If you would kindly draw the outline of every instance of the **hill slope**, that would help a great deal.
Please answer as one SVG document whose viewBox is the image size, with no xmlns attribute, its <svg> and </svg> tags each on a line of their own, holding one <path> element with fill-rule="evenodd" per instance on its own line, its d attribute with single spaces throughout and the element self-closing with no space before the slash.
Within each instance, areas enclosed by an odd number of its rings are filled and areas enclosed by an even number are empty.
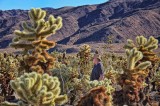
<svg viewBox="0 0 160 106">
<path fill-rule="evenodd" d="M 134 39 L 136 35 L 144 35 L 147 37 L 153 35 L 151 36 L 159 37 L 160 33 L 160 0 L 110 0 L 110 1 L 102 4 L 94 5 L 88 5 L 76 7 L 65 7 L 57 9 L 49 8 L 44 8 L 47 12 L 48 14 L 52 14 L 56 16 L 60 16 L 63 17 L 63 27 L 57 34 L 52 36 L 50 39 L 52 39 L 56 40 L 58 44 L 71 45 L 69 46 L 85 43 L 101 43 L 105 42 L 107 36 L 109 35 L 113 35 L 114 37 L 114 42 L 117 43 L 121 43 L 125 42 L 128 38 Z M 1 49 L 5 49 L 11 41 L 14 36 L 13 34 L 12 34 L 15 29 L 21 29 L 20 25 L 22 21 L 25 21 L 29 19 L 27 12 L 27 10 L 9 10 L 7 11 L 0 11 L 0 47 Z"/>
</svg>

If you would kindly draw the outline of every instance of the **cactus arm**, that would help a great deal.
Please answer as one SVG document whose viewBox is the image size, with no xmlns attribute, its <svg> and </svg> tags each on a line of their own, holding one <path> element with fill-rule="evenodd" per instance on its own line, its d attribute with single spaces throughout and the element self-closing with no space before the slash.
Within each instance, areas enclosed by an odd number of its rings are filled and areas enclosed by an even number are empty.
<svg viewBox="0 0 160 106">
<path fill-rule="evenodd" d="M 56 29 L 57 31 L 57 26 L 56 25 L 52 25 L 51 27 L 44 30 L 39 33 L 39 37 L 40 36 L 44 38 L 45 38 L 49 36 L 51 35 L 49 34 L 55 34 Z"/>
<path fill-rule="evenodd" d="M 28 22 L 23 22 L 22 25 L 23 29 L 27 32 L 34 32 L 35 31 L 34 28 L 33 28 L 26 23 Z"/>
<path fill-rule="evenodd" d="M 3 102 L 4 103 L 0 103 L 0 106 L 19 106 L 19 105 L 15 103 Z"/>
<path fill-rule="evenodd" d="M 10 46 L 16 48 L 16 49 L 20 48 L 24 48 L 30 50 L 28 49 L 33 49 L 34 47 L 30 44 L 17 44 L 11 43 Z"/>
<path fill-rule="evenodd" d="M 145 69 L 151 65 L 151 62 L 149 61 L 145 61 L 147 62 L 143 62 L 139 64 L 136 68 L 139 69 L 143 69 L 141 70 Z"/>
<path fill-rule="evenodd" d="M 14 34 L 21 37 L 26 38 L 34 38 L 35 36 L 34 37 L 35 33 L 36 32 L 27 32 L 16 30 L 15 30 Z"/>
</svg>

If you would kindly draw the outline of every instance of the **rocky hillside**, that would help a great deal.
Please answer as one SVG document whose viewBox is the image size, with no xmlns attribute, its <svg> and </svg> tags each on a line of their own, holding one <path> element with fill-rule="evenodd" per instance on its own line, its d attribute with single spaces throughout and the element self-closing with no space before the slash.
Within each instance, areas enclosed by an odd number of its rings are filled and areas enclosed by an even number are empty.
<svg viewBox="0 0 160 106">
<path fill-rule="evenodd" d="M 48 14 L 52 14 L 56 16 L 60 16 L 63 17 L 63 27 L 57 34 L 52 36 L 50 39 L 52 39 L 56 40 L 58 44 L 67 45 L 78 45 L 84 43 L 88 43 L 92 44 L 97 43 L 101 43 L 105 42 L 106 38 L 108 35 L 112 35 L 114 38 L 114 42 L 117 43 L 122 43 L 126 41 L 126 39 L 130 38 L 132 39 L 136 37 L 134 36 L 140 35 L 151 36 L 159 37 L 160 35 L 160 0 L 111 0 L 107 2 L 102 4 L 94 5 L 88 5 L 76 7 L 65 7 L 57 9 L 49 8 L 43 8 L 48 11 L 47 12 Z M 9 10 L 7 11 L 0 11 L 0 47 L 1 49 L 5 49 L 11 41 L 14 36 L 12 32 L 16 29 L 21 29 L 20 25 L 22 21 L 25 21 L 29 19 L 27 12 L 27 10 Z"/>
</svg>

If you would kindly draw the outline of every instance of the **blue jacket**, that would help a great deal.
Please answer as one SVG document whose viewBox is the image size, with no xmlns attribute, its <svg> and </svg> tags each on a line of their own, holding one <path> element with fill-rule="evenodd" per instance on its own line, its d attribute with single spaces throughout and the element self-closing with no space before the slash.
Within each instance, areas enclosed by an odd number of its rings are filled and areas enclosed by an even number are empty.
<svg viewBox="0 0 160 106">
<path fill-rule="evenodd" d="M 97 63 L 99 64 L 94 65 L 94 67 L 93 67 L 90 79 L 91 81 L 95 80 L 99 80 L 100 76 L 103 75 L 103 67 L 102 63 Z"/>
</svg>

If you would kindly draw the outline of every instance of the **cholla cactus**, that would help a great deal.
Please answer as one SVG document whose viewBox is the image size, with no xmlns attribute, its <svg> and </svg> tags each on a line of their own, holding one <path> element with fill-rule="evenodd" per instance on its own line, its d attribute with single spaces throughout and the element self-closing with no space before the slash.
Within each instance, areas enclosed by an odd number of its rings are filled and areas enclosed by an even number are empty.
<svg viewBox="0 0 160 106">
<path fill-rule="evenodd" d="M 106 42 L 105 41 L 106 45 L 102 48 L 107 49 L 111 49 L 112 50 L 113 45 L 112 45 L 114 38 L 114 36 L 113 35 L 109 35 L 108 37 L 107 35 Z"/>
<path fill-rule="evenodd" d="M 147 67 L 151 65 L 151 62 L 148 61 L 140 63 L 141 64 L 137 65 L 135 64 L 143 58 L 143 54 L 139 51 L 138 52 L 136 48 L 131 49 L 133 50 L 126 50 L 127 60 L 128 60 L 127 69 L 131 70 L 138 69 L 142 70 L 147 68 Z"/>
<path fill-rule="evenodd" d="M 98 87 L 91 89 L 91 90 L 88 94 L 81 98 L 81 100 L 79 101 L 77 106 L 112 106 L 112 102 L 110 96 L 109 97 L 106 93 L 106 88 L 102 86 L 99 87 Z"/>
<path fill-rule="evenodd" d="M 29 14 L 30 19 L 30 23 L 25 22 L 24 21 L 22 25 L 23 31 L 16 30 L 15 33 L 16 37 L 13 39 L 13 43 L 10 44 L 11 47 L 16 48 L 20 48 L 24 50 L 24 53 L 28 53 L 28 51 L 31 51 L 31 55 L 27 55 L 27 56 L 25 59 L 24 67 L 28 68 L 25 70 L 30 71 L 36 71 L 42 73 L 49 73 L 48 70 L 53 67 L 54 62 L 54 58 L 47 53 L 46 50 L 47 50 L 54 47 L 56 43 L 54 41 L 50 41 L 46 39 L 53 34 L 55 34 L 62 26 L 62 18 L 60 17 L 56 18 L 52 15 L 49 16 L 48 21 L 45 21 L 46 13 L 46 11 L 39 9 L 31 9 L 28 14 Z"/>
<path fill-rule="evenodd" d="M 61 53 L 61 52 L 54 51 L 50 53 L 52 54 L 51 55 L 54 57 L 56 57 L 57 61 L 62 63 L 66 65 L 70 64 L 68 63 L 69 61 L 68 62 L 69 56 L 66 55 L 66 52 Z"/>
<path fill-rule="evenodd" d="M 143 36 L 137 36 L 136 39 L 136 44 L 134 44 L 134 42 L 130 39 L 127 40 L 127 44 L 125 46 L 126 49 L 134 49 L 132 48 L 136 47 L 140 50 L 145 50 L 152 51 L 158 48 L 158 40 L 156 39 L 152 36 L 149 36 L 151 37 L 147 40 L 148 39 Z"/>
<path fill-rule="evenodd" d="M 154 80 L 155 81 L 157 86 L 160 86 L 160 70 L 158 71 L 157 71 L 155 75 Z"/>
<path fill-rule="evenodd" d="M 85 75 L 90 73 L 89 70 L 90 61 L 91 57 L 90 59 L 91 55 L 91 49 L 89 45 L 85 44 L 81 46 L 80 49 L 79 53 L 77 55 L 79 58 L 80 72 L 80 74 Z"/>
<path fill-rule="evenodd" d="M 87 82 L 89 83 L 89 90 L 92 88 L 100 86 L 104 86 L 106 89 L 106 94 L 110 95 L 111 97 L 111 95 L 114 91 L 115 90 L 112 86 L 112 84 L 111 80 L 110 80 L 106 78 L 104 80 L 98 81 L 96 80 Z"/>
<path fill-rule="evenodd" d="M 121 78 L 123 82 L 122 83 L 124 94 L 124 98 L 125 102 L 129 105 L 132 105 L 129 103 L 137 103 L 135 102 L 140 103 L 138 102 L 143 101 L 144 98 L 140 98 L 141 93 L 140 95 L 141 90 L 143 90 L 145 81 L 145 79 L 148 75 L 149 71 L 148 72 L 147 67 L 151 65 L 151 62 L 147 61 L 139 63 L 139 59 L 140 61 L 143 57 L 143 54 L 135 48 L 134 48 L 130 50 L 126 50 L 127 58 L 127 69 L 124 70 L 124 74 L 122 74 Z"/>
<path fill-rule="evenodd" d="M 78 79 L 79 78 L 73 78 L 70 83 L 70 87 L 71 91 L 69 94 L 69 95 L 71 99 L 70 104 L 73 105 L 77 105 L 78 102 L 80 97 L 81 97 L 91 89 L 91 85 L 90 87 L 89 84 L 90 79 L 88 75 L 83 75 L 82 78 Z"/>
<path fill-rule="evenodd" d="M 14 90 L 17 95 L 19 96 L 20 100 L 18 103 L 19 104 L 14 104 L 14 105 L 7 102 L 2 103 L 1 105 L 4 106 L 30 106 L 28 105 L 37 106 L 55 106 L 55 104 L 61 105 L 67 102 L 67 96 L 65 95 L 60 95 L 61 90 L 59 86 L 60 86 L 60 83 L 57 77 L 52 77 L 47 74 L 42 74 L 44 75 L 38 74 L 35 72 L 33 72 L 28 74 L 26 73 L 19 78 L 15 79 L 16 80 L 11 81 L 11 86 Z"/>
<path fill-rule="evenodd" d="M 18 55 L 16 56 L 12 54 L 2 53 L 0 53 L 0 90 L 1 88 L 0 96 L 2 96 L 6 99 L 13 94 L 13 90 L 11 88 L 9 84 L 10 80 L 16 79 L 14 78 L 17 77 L 18 75 L 18 69 L 20 66 L 20 61 L 23 59 L 22 56 Z"/>
<path fill-rule="evenodd" d="M 123 69 L 122 68 L 126 63 L 126 57 L 124 56 L 125 57 L 118 55 L 120 54 L 110 53 L 103 53 L 101 57 L 102 59 L 103 66 L 107 68 L 104 70 L 111 70 L 109 69 L 111 65 L 112 67 L 115 71 L 119 70 Z"/>
<path fill-rule="evenodd" d="M 101 81 L 93 80 L 95 81 L 90 81 L 90 79 L 88 75 L 84 75 L 81 79 L 74 78 L 73 80 L 73 84 L 72 85 L 74 88 L 74 95 L 76 95 L 75 99 L 74 97 L 74 102 L 71 104 L 77 105 L 77 101 L 79 101 L 79 98 L 83 96 L 87 93 L 93 88 L 100 87 L 100 86 L 104 86 L 106 88 L 105 92 L 109 97 L 111 101 L 112 99 L 112 95 L 114 91 L 115 90 L 112 86 L 111 80 L 105 78 L 105 79 Z"/>
<path fill-rule="evenodd" d="M 88 87 L 90 86 L 88 86 L 90 79 L 89 81 L 89 76 L 88 75 L 84 75 L 82 78 L 78 79 L 79 78 L 74 78 L 73 80 L 74 84 L 73 85 L 75 90 L 79 90 L 83 92 L 88 92 Z"/>
<path fill-rule="evenodd" d="M 36 49 L 36 50 L 41 51 L 46 50 L 50 48 L 55 46 L 55 42 L 53 41 L 48 41 L 47 38 L 53 34 L 55 34 L 57 30 L 59 30 L 62 26 L 62 19 L 63 18 L 59 17 L 57 19 L 52 15 L 49 16 L 48 21 L 45 21 L 46 13 L 46 11 L 39 9 L 31 9 L 28 14 L 29 14 L 30 20 L 31 23 L 23 22 L 22 26 L 24 30 L 22 31 L 16 30 L 15 33 L 16 37 L 13 39 L 13 43 L 12 43 L 9 45 L 15 48 L 21 48 L 25 50 L 26 51 L 37 48 Z"/>
<path fill-rule="evenodd" d="M 54 69 L 52 71 L 54 76 L 56 76 L 60 79 L 62 91 L 63 92 L 67 93 L 70 89 L 71 91 L 71 87 L 73 87 L 73 84 L 71 83 L 73 79 L 74 78 L 78 77 L 78 72 L 73 70 L 73 67 L 67 66 L 66 65 L 59 62 L 56 62 Z"/>
<path fill-rule="evenodd" d="M 143 36 L 137 36 L 136 39 L 136 43 L 132 42 L 134 41 L 130 39 L 127 40 L 127 45 L 126 43 L 125 48 L 130 50 L 134 48 L 135 47 L 140 51 L 141 51 L 143 55 L 143 59 L 141 60 L 146 61 L 151 61 L 153 63 L 159 60 L 159 59 L 155 53 L 152 51 L 155 50 L 158 48 L 158 40 L 156 39 L 152 36 L 150 36 L 148 40 Z"/>
<path fill-rule="evenodd" d="M 85 75 L 80 79 L 75 78 L 73 79 L 74 83 L 73 85 L 76 90 L 80 90 L 84 93 L 86 93 L 91 90 L 91 89 L 95 87 L 102 86 L 106 87 L 107 90 L 106 91 L 107 94 L 111 95 L 113 93 L 114 89 L 112 86 L 112 83 L 110 79 L 105 78 L 104 80 L 98 81 L 99 80 L 90 81 L 90 79 L 88 75 Z"/>
<path fill-rule="evenodd" d="M 106 71 L 105 70 L 104 76 L 109 79 L 111 79 L 112 83 L 116 83 L 117 79 L 115 79 L 119 77 L 117 76 L 121 73 L 119 72 L 114 70 L 112 66 Z"/>
</svg>

